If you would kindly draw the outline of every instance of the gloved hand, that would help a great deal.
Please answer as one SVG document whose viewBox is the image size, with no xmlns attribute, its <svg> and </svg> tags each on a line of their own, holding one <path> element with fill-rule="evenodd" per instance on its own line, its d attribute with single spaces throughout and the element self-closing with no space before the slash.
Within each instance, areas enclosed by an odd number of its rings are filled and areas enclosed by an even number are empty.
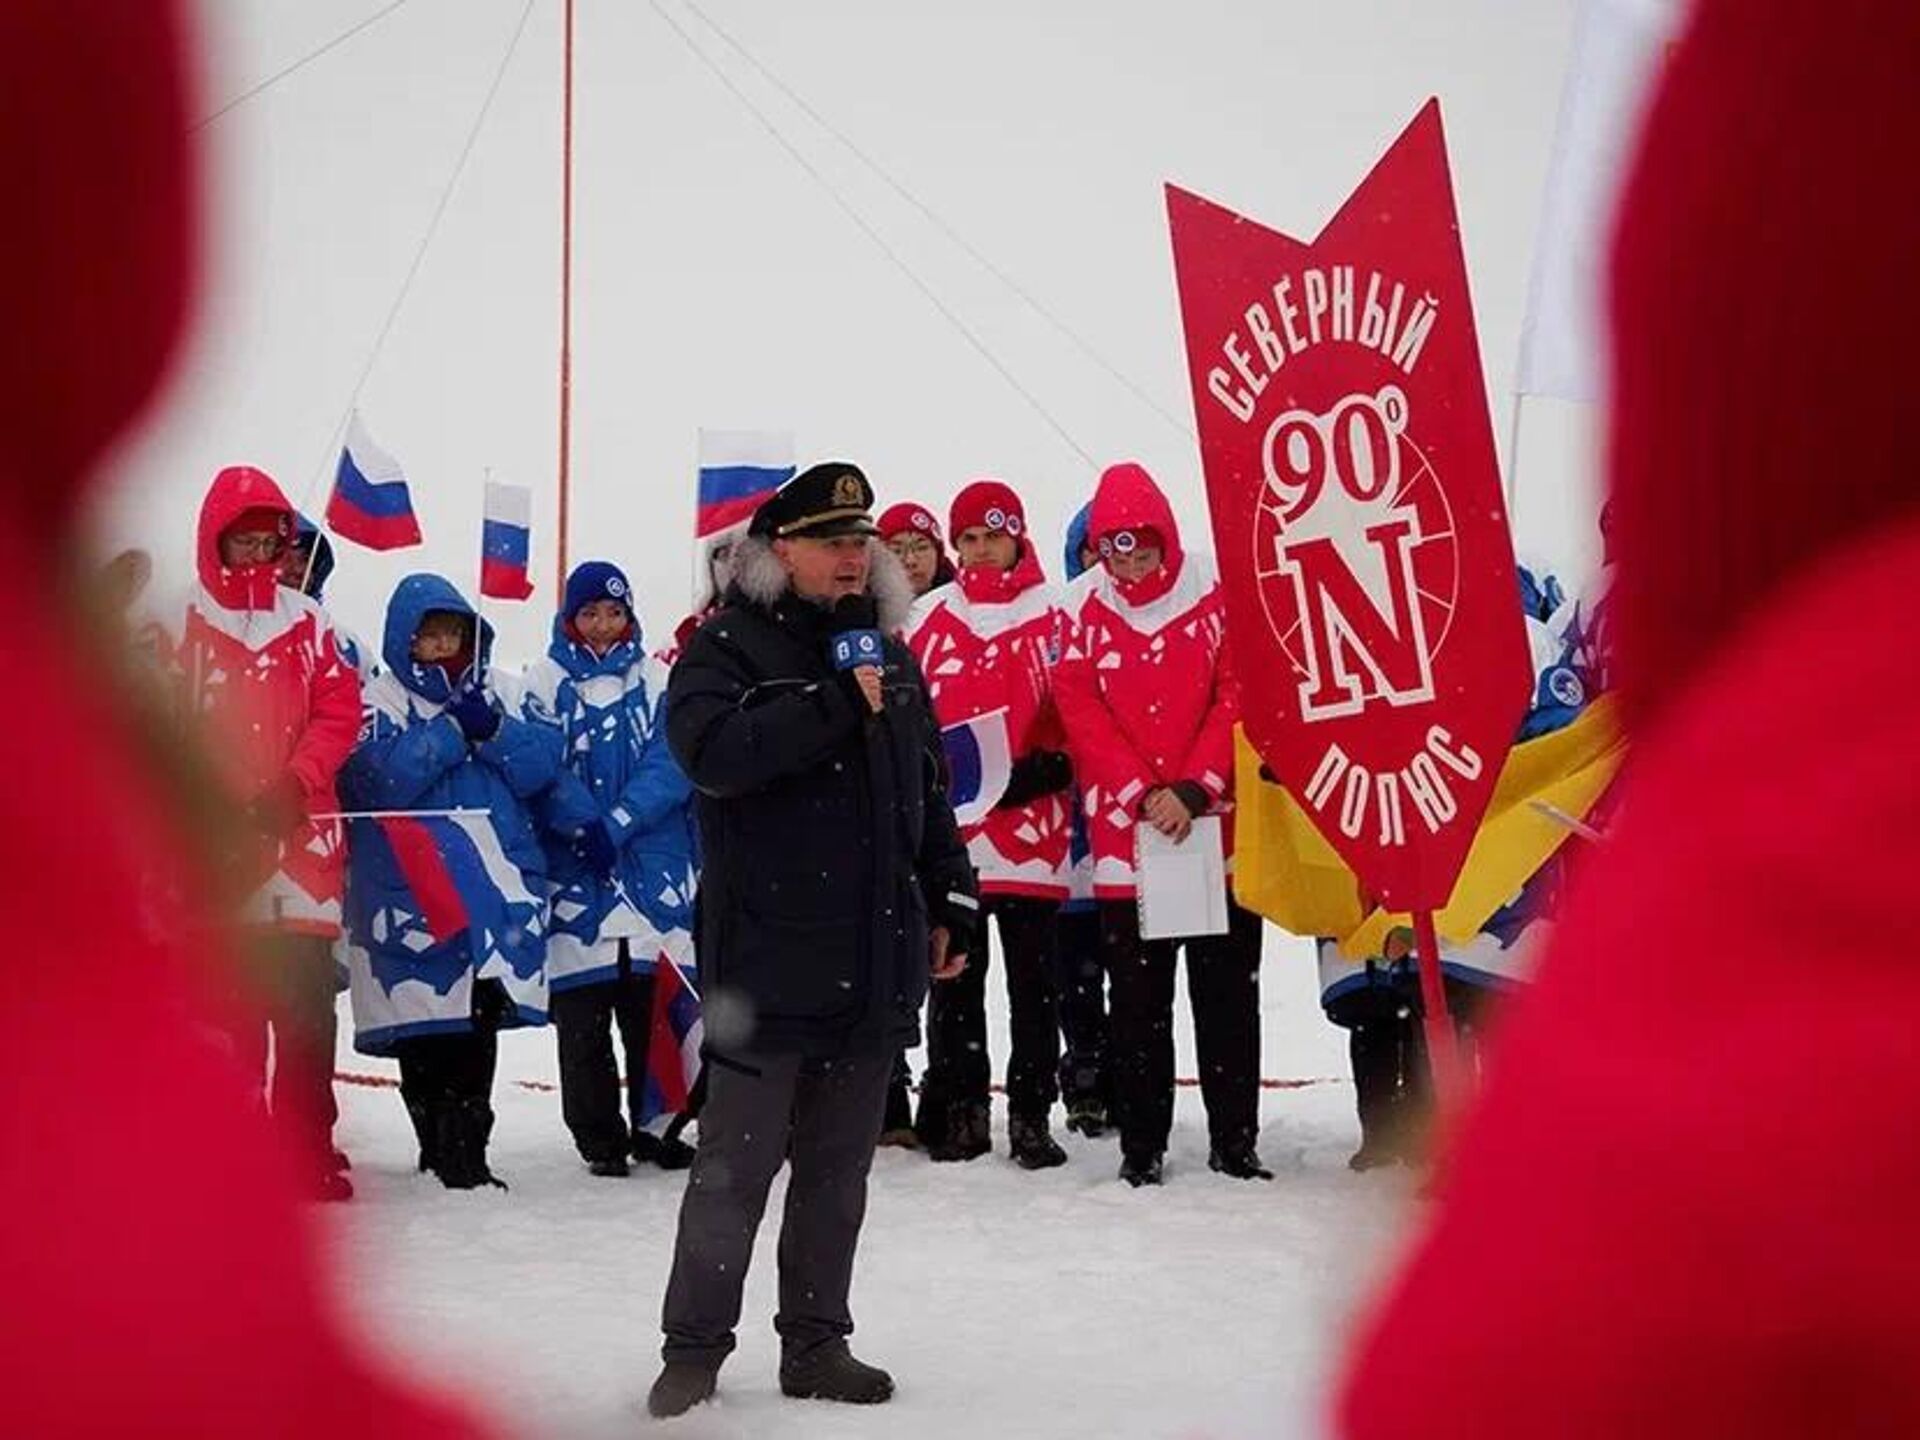
<svg viewBox="0 0 1920 1440">
<path fill-rule="evenodd" d="M 976 904 L 969 906 L 950 897 L 943 899 L 936 898 L 929 908 L 931 925 L 935 928 L 945 929 L 949 936 L 948 955 L 956 957 L 972 954 L 977 941 L 982 918 Z"/>
<path fill-rule="evenodd" d="M 874 633 L 863 638 L 870 643 L 877 643 L 879 638 L 878 607 L 872 596 L 862 594 L 845 596 L 837 600 L 829 613 L 830 649 L 836 640 L 852 632 L 868 631 Z M 879 714 L 883 707 L 882 683 L 883 671 L 881 665 L 860 663 L 849 668 L 840 668 L 839 673 L 857 707 L 865 714 Z M 845 663 L 836 657 L 836 667 Z"/>
<path fill-rule="evenodd" d="M 448 705 L 448 711 L 456 721 L 470 744 L 480 744 L 491 738 L 499 730 L 500 716 L 479 686 L 462 686 L 454 695 Z"/>
<path fill-rule="evenodd" d="M 1016 808 L 1070 787 L 1074 779 L 1069 756 L 1062 751 L 1037 750 L 1019 758 L 1013 763 L 1007 788 L 995 805 L 996 809 Z"/>
<path fill-rule="evenodd" d="M 605 877 L 612 874 L 618 861 L 618 850 L 604 818 L 596 818 L 583 828 L 576 840 L 576 845 L 581 857 L 595 874 Z"/>
<path fill-rule="evenodd" d="M 294 831 L 307 816 L 307 801 L 304 787 L 295 775 L 288 773 L 261 790 L 246 807 L 247 822 L 259 833 L 273 839 L 283 839 Z"/>
<path fill-rule="evenodd" d="M 879 629 L 877 604 L 872 596 L 865 594 L 841 596 L 834 604 L 829 613 L 829 633 L 836 635 L 852 630 Z"/>
</svg>

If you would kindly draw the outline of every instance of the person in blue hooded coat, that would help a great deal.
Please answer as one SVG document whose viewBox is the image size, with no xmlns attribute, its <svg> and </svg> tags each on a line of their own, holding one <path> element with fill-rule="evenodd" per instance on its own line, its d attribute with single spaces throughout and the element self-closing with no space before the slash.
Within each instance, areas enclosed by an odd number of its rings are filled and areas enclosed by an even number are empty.
<svg viewBox="0 0 1920 1440">
<path fill-rule="evenodd" d="M 1318 946 L 1322 1009 L 1333 1023 L 1347 1029 L 1362 1141 L 1347 1163 L 1356 1172 L 1419 1159 L 1431 1113 L 1431 1090 L 1411 932 L 1401 928 L 1389 935 L 1384 955 L 1345 957 L 1334 939 L 1321 937 Z M 1558 907 L 1571 852 L 1557 851 L 1466 944 L 1442 944 L 1441 965 L 1450 1010 L 1470 1051 L 1496 997 L 1526 980 L 1542 931 L 1530 937 L 1529 932 L 1550 922 Z M 1535 670 L 1535 692 L 1515 738 L 1518 744 L 1561 729 L 1576 721 L 1597 694 L 1577 623 L 1580 610 L 1555 575 L 1522 565 L 1515 572 Z"/>
<path fill-rule="evenodd" d="M 365 687 L 361 738 L 339 775 L 343 807 L 363 812 L 485 811 L 471 818 L 354 820 L 350 844 L 346 912 L 357 1050 L 399 1059 L 402 1096 L 420 1142 L 420 1163 L 453 1189 L 496 1183 L 486 1163 L 498 1029 L 546 1023 L 546 861 L 528 807 L 545 803 L 561 772 L 559 734 L 504 713 L 492 693 L 489 671 L 493 631 L 450 582 L 434 574 L 413 574 L 400 581 L 387 607 L 380 674 Z M 455 922 L 409 881 L 437 871 L 435 856 L 458 892 L 462 912 Z"/>
<path fill-rule="evenodd" d="M 566 778 L 541 814 L 552 888 L 547 973 L 558 1040 L 563 1118 L 587 1167 L 596 1175 L 627 1175 L 629 1155 L 677 1170 L 691 1163 L 693 1152 L 670 1123 L 664 1136 L 646 1127 L 678 1117 L 648 1115 L 646 1096 L 655 970 L 663 962 L 691 968 L 695 869 L 689 784 L 666 742 L 666 668 L 646 652 L 625 574 L 609 562 L 586 561 L 569 575 L 548 652 L 525 673 L 522 713 L 526 720 L 559 736 Z M 625 1061 L 628 1111 L 623 1119 L 612 1035 L 617 1021 Z"/>
<path fill-rule="evenodd" d="M 1108 1132 L 1111 1097 L 1107 1063 L 1109 1027 L 1106 999 L 1106 979 L 1099 942 L 1099 917 L 1092 886 L 1092 858 L 1083 805 L 1072 805 L 1072 833 L 1069 855 L 1069 894 L 1057 917 L 1057 984 L 1063 1045 L 1059 1077 L 1068 1130 L 1093 1138 Z M 1080 508 L 1067 525 L 1062 571 L 1071 585 L 1092 568 L 1098 557 L 1088 538 L 1091 501 Z"/>
<path fill-rule="evenodd" d="M 336 557 L 330 541 L 324 531 L 305 514 L 295 512 L 293 534 L 281 557 L 279 583 L 304 594 L 326 608 L 325 587 L 335 569 Z M 341 655 L 360 677 L 363 685 L 372 678 L 375 668 L 372 657 L 358 637 L 340 624 L 329 608 L 329 617 L 333 624 L 336 647 Z"/>
</svg>

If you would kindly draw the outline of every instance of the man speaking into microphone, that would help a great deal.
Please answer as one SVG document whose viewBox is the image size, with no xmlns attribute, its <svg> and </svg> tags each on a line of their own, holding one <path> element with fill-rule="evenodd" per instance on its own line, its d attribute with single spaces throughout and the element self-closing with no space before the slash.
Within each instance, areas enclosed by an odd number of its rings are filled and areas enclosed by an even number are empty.
<svg viewBox="0 0 1920 1440">
<path fill-rule="evenodd" d="M 733 553 L 731 589 L 676 662 L 666 694 L 669 745 L 695 787 L 703 865 L 695 925 L 709 1064 L 697 1153 L 683 1199 L 663 1317 L 665 1364 L 648 1398 L 655 1417 L 677 1415 L 712 1396 L 719 1367 L 733 1348 L 752 1245 L 772 1180 L 785 1161 L 791 1168 L 779 1245 L 780 1388 L 790 1396 L 871 1404 L 891 1398 L 891 1376 L 851 1355 L 848 1290 L 894 1054 L 918 1042 L 919 1015 L 929 982 L 959 974 L 978 925 L 976 884 L 945 793 L 937 732 L 924 682 L 907 649 L 894 638 L 913 596 L 899 564 L 875 538 L 872 489 L 857 466 L 832 461 L 802 471 L 762 504 Z"/>
</svg>

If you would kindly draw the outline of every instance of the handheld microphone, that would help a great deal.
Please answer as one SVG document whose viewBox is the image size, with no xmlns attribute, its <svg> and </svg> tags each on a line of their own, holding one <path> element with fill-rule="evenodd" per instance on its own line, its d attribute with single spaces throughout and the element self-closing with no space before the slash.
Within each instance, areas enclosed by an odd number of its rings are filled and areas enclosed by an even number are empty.
<svg viewBox="0 0 1920 1440">
<path fill-rule="evenodd" d="M 866 667 L 882 668 L 884 664 L 883 636 L 877 629 L 856 629 L 839 632 L 833 636 L 830 643 L 830 657 L 835 670 L 842 673 Z"/>
</svg>

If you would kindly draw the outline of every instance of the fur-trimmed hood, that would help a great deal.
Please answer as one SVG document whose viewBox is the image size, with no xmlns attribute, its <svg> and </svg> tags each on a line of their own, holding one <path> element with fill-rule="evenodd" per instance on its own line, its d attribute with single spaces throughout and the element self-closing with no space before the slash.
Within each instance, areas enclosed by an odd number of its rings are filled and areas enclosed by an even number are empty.
<svg viewBox="0 0 1920 1440">
<path fill-rule="evenodd" d="M 790 591 L 790 578 L 766 538 L 745 535 L 736 542 L 731 556 L 733 588 L 749 603 L 769 609 Z M 892 635 L 904 627 L 915 599 L 907 574 L 889 548 L 875 539 L 870 539 L 871 561 L 867 592 L 877 604 L 881 629 Z"/>
</svg>

